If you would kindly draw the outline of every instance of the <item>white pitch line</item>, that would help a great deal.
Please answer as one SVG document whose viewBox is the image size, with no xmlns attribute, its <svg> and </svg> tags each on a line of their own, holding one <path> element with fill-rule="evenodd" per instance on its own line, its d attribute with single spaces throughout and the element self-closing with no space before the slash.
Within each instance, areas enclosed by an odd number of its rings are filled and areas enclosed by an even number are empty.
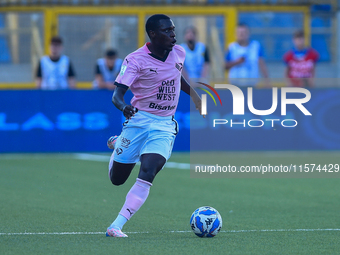
<svg viewBox="0 0 340 255">
<path fill-rule="evenodd" d="M 108 163 L 110 159 L 110 156 L 106 155 L 102 155 L 86 153 L 73 153 L 71 154 L 48 154 L 44 155 L 40 154 L 31 154 L 27 155 L 21 154 L 13 154 L 0 155 L 0 159 L 10 160 L 23 159 L 29 158 L 30 159 L 37 159 L 51 157 L 69 159 L 74 159 L 88 161 L 102 162 L 106 162 Z M 172 168 L 179 169 L 190 170 L 190 164 L 188 163 L 171 162 L 167 162 L 165 166 L 165 168 Z M 140 162 L 138 162 L 137 165 L 140 165 Z"/>
<path fill-rule="evenodd" d="M 261 230 L 228 230 L 222 231 L 220 232 L 227 233 L 241 233 L 260 232 L 300 232 L 329 231 L 340 231 L 340 229 L 263 229 Z M 6 236 L 15 235 L 103 235 L 106 233 L 104 232 L 35 232 L 37 233 L 29 232 L 23 232 L 21 233 L 0 233 L 0 235 Z M 167 233 L 189 233 L 193 231 L 165 231 L 166 234 Z M 152 232 L 126 232 L 124 233 L 131 234 L 147 234 Z M 165 232 L 160 232 L 160 233 L 164 233 Z"/>
<path fill-rule="evenodd" d="M 185 163 L 171 162 L 167 162 L 165 165 L 166 168 L 172 168 L 181 169 L 190 170 L 190 166 L 191 167 L 189 163 Z"/>
<path fill-rule="evenodd" d="M 74 159 L 84 160 L 91 161 L 108 162 L 109 162 L 110 158 L 110 156 L 103 155 L 99 155 L 83 153 L 74 153 L 76 154 L 72 154 Z"/>
<path fill-rule="evenodd" d="M 108 162 L 109 162 L 110 158 L 110 156 L 100 155 L 91 154 L 83 153 L 75 153 L 77 154 L 73 154 L 73 156 L 75 159 L 91 161 Z M 190 164 L 188 163 L 169 162 L 168 162 L 167 162 L 165 166 L 167 168 L 174 168 L 181 169 L 190 170 Z M 137 165 L 141 163 L 139 162 L 138 162 Z"/>
</svg>

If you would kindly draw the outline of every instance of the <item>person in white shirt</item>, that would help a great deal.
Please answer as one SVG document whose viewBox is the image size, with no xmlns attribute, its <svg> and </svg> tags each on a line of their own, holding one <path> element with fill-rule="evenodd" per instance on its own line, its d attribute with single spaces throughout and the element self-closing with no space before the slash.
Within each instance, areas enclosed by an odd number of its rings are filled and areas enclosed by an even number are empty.
<svg viewBox="0 0 340 255">
<path fill-rule="evenodd" d="M 117 53 L 116 51 L 112 49 L 108 49 L 105 54 L 105 58 L 101 58 L 97 60 L 95 70 L 95 79 L 93 82 L 93 88 L 96 89 L 108 89 L 112 90 L 116 88 L 116 85 L 114 85 L 115 80 L 120 71 L 120 70 L 122 63 L 122 59 L 118 58 L 117 57 Z"/>
<path fill-rule="evenodd" d="M 197 31 L 195 27 L 186 27 L 184 34 L 185 43 L 180 44 L 184 49 L 186 53 L 186 58 L 184 64 L 183 74 L 186 79 L 190 80 L 191 84 L 193 84 L 198 81 L 204 82 L 208 82 L 209 70 L 209 64 L 210 62 L 208 50 L 205 44 L 197 41 Z"/>
<path fill-rule="evenodd" d="M 62 55 L 63 46 L 62 37 L 56 36 L 51 39 L 50 50 L 50 55 L 43 56 L 40 60 L 37 70 L 36 77 L 36 84 L 37 88 L 42 89 L 51 90 L 76 88 L 75 74 L 74 69 L 70 60 L 68 56 Z"/>
<path fill-rule="evenodd" d="M 259 42 L 255 40 L 250 40 L 250 34 L 248 26 L 244 24 L 239 24 L 237 28 L 236 33 L 237 41 L 230 44 L 226 53 L 225 58 L 225 69 L 229 70 L 229 82 L 234 85 L 241 86 L 257 86 L 260 76 L 260 71 L 264 78 L 266 87 L 270 86 L 269 82 L 267 68 L 263 56 L 263 50 Z"/>
</svg>

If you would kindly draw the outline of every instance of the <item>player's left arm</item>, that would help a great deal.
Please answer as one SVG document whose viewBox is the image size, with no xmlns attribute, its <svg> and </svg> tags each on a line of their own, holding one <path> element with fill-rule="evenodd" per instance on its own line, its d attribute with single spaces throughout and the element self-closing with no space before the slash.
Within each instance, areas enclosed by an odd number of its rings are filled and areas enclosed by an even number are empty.
<svg viewBox="0 0 340 255">
<path fill-rule="evenodd" d="M 271 87 L 270 80 L 269 82 L 269 77 L 267 67 L 264 58 L 264 54 L 262 46 L 260 46 L 259 49 L 259 57 L 258 62 L 260 70 L 265 82 L 265 87 Z"/>
<path fill-rule="evenodd" d="M 39 89 L 41 89 L 42 79 L 42 71 L 41 64 L 41 60 L 39 60 L 39 62 L 36 75 L 36 87 Z"/>
<path fill-rule="evenodd" d="M 312 68 L 311 72 L 311 76 L 308 78 L 307 79 L 307 87 L 312 88 L 314 87 L 315 83 L 315 62 L 314 65 Z"/>
<path fill-rule="evenodd" d="M 183 76 L 181 76 L 181 90 L 190 96 L 194 103 L 196 107 L 196 109 L 200 111 L 201 109 L 201 99 L 197 93 L 189 84 Z"/>
<path fill-rule="evenodd" d="M 73 89 L 76 88 L 76 82 L 74 69 L 72 64 L 70 61 L 69 65 L 68 76 L 68 80 L 69 88 Z"/>
<path fill-rule="evenodd" d="M 205 49 L 204 58 L 204 64 L 201 77 L 204 78 L 209 78 L 210 66 L 210 60 L 208 48 Z"/>
<path fill-rule="evenodd" d="M 316 64 L 319 59 L 319 57 L 320 57 L 318 52 L 314 50 L 312 50 L 312 59 L 314 63 L 314 64 L 311 71 L 311 77 L 308 78 L 308 86 L 310 87 L 314 87 L 315 83 L 315 74 Z"/>
<path fill-rule="evenodd" d="M 265 80 L 265 85 L 266 87 L 270 87 L 271 86 L 270 83 L 268 73 L 267 67 L 263 57 L 260 57 L 258 61 L 260 69 L 262 75 Z"/>
</svg>

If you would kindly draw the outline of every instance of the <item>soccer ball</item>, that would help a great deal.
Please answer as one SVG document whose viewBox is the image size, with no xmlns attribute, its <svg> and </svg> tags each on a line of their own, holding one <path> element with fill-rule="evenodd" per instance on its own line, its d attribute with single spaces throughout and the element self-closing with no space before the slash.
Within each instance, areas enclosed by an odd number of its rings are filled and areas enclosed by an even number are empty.
<svg viewBox="0 0 340 255">
<path fill-rule="evenodd" d="M 209 206 L 205 206 L 197 209 L 193 212 L 191 216 L 190 223 L 192 229 L 195 234 L 200 237 L 213 237 L 218 234 L 222 227 L 222 219 L 218 211 L 215 209 Z"/>
</svg>

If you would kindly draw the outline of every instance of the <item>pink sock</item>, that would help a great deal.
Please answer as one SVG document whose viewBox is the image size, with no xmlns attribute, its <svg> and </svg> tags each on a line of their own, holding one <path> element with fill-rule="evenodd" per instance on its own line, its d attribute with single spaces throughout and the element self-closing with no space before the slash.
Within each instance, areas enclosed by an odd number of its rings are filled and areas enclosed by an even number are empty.
<svg viewBox="0 0 340 255">
<path fill-rule="evenodd" d="M 136 182 L 135 183 L 127 194 L 125 203 L 122 208 L 119 214 L 120 214 L 129 220 L 132 216 L 132 215 L 136 213 L 146 200 L 148 196 L 150 188 L 152 184 L 144 180 L 137 178 Z"/>
</svg>

